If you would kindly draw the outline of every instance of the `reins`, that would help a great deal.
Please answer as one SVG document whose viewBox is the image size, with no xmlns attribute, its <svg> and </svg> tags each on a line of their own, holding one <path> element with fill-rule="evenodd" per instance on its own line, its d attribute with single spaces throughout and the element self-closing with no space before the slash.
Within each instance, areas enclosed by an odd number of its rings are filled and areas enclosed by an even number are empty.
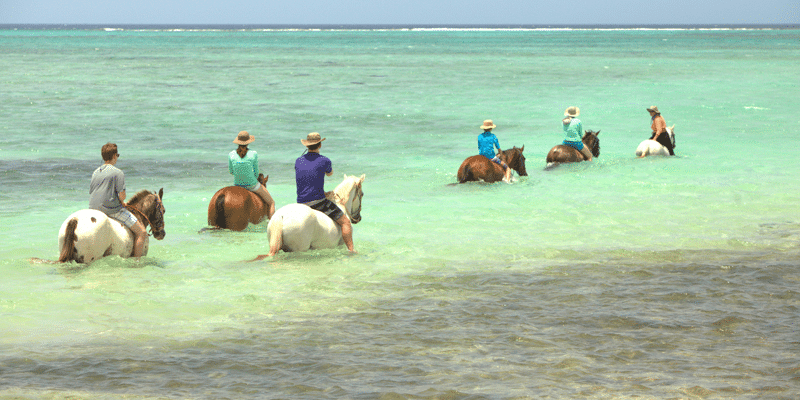
<svg viewBox="0 0 800 400">
<path fill-rule="evenodd" d="M 343 208 L 344 207 L 345 211 L 347 211 L 347 199 L 338 194 L 335 190 L 333 192 L 334 202 L 338 204 L 341 204 Z M 361 189 L 360 185 L 355 185 L 356 191 L 356 195 L 358 195 L 358 193 Z M 349 190 L 348 193 L 350 192 Z M 360 214 L 360 209 L 359 212 Z"/>
<path fill-rule="evenodd" d="M 144 212 L 134 205 L 128 204 L 125 206 L 131 211 L 135 212 L 139 216 L 146 221 L 145 227 L 150 227 L 150 233 L 148 233 L 148 236 L 152 236 L 153 228 L 154 226 L 150 220 Z M 160 214 L 161 210 L 160 204 L 161 202 L 157 195 L 154 195 L 157 200 L 155 206 L 156 209 Z"/>
</svg>

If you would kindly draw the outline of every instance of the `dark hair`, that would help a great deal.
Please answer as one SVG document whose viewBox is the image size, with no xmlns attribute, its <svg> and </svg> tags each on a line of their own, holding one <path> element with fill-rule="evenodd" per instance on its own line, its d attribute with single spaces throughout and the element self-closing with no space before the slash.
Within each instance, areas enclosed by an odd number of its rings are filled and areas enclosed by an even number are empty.
<svg viewBox="0 0 800 400">
<path fill-rule="evenodd" d="M 248 151 L 248 146 L 246 145 L 239 145 L 236 151 L 240 158 L 244 158 L 246 155 Z"/>
<path fill-rule="evenodd" d="M 111 161 L 118 151 L 117 145 L 109 142 L 101 147 L 101 154 L 104 161 Z"/>
<path fill-rule="evenodd" d="M 318 142 L 318 143 L 311 145 L 309 145 L 307 146 L 308 150 L 316 150 L 320 148 L 321 146 L 321 142 Z"/>
</svg>

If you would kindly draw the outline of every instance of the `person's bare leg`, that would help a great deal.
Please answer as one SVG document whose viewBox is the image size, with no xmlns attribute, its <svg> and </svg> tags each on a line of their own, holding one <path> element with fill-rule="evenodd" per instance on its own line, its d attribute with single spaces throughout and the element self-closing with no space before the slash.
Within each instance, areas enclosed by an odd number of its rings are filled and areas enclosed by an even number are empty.
<svg viewBox="0 0 800 400">
<path fill-rule="evenodd" d="M 507 164 L 503 162 L 502 165 L 505 169 L 505 178 L 506 182 L 511 183 L 512 181 L 512 174 L 513 174 L 512 170 Z"/>
<path fill-rule="evenodd" d="M 335 221 L 341 226 L 342 230 L 342 237 L 345 244 L 348 249 L 351 253 L 357 253 L 354 249 L 352 234 L 352 226 L 350 221 L 346 215 Z"/>
<path fill-rule="evenodd" d="M 271 219 L 275 212 L 275 203 L 273 199 L 269 193 L 263 185 L 256 191 L 256 192 L 266 204 L 268 208 L 267 219 Z"/>
<path fill-rule="evenodd" d="M 586 161 L 592 161 L 593 158 L 592 155 L 587 146 L 584 146 L 581 152 L 584 157 Z"/>
<path fill-rule="evenodd" d="M 141 221 L 138 221 L 130 228 L 134 236 L 134 241 L 133 248 L 132 257 L 138 258 L 143 255 L 144 243 L 145 238 L 147 234 L 146 229 Z"/>
</svg>

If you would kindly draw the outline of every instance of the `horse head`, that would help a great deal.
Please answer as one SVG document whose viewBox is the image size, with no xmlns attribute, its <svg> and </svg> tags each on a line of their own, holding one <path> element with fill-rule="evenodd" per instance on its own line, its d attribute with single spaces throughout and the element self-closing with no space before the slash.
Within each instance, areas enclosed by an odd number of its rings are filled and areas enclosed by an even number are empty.
<svg viewBox="0 0 800 400">
<path fill-rule="evenodd" d="M 600 152 L 600 148 L 598 134 L 599 136 L 600 131 L 595 132 L 591 130 L 587 130 L 582 138 L 582 142 L 591 149 L 591 154 L 592 152 L 593 157 L 599 157 Z"/>
<path fill-rule="evenodd" d="M 524 149 L 524 145 L 520 148 L 514 147 L 514 148 L 506 150 L 501 153 L 504 159 L 503 161 L 511 168 L 516 171 L 521 176 L 527 176 L 525 164 L 525 157 L 523 154 Z"/>
<path fill-rule="evenodd" d="M 362 184 L 365 178 L 363 174 L 359 177 L 353 176 L 347 176 L 345 173 L 343 182 L 334 189 L 335 197 L 338 203 L 343 206 L 347 215 L 353 224 L 355 224 L 361 221 L 361 208 L 363 193 Z"/>
<path fill-rule="evenodd" d="M 142 190 L 135 195 L 128 204 L 130 206 L 141 213 L 145 218 L 145 228 L 149 222 L 153 236 L 158 240 L 162 240 L 165 236 L 165 228 L 164 217 L 165 209 L 162 201 L 163 197 L 163 188 L 161 188 L 158 193 L 152 193 L 146 190 Z"/>
</svg>

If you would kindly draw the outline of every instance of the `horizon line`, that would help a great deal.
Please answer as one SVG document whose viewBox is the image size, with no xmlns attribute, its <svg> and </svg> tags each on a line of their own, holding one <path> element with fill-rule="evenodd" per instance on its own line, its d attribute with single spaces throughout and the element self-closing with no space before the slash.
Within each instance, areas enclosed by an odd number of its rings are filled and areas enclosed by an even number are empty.
<svg viewBox="0 0 800 400">
<path fill-rule="evenodd" d="M 278 29 L 295 28 L 318 29 L 348 29 L 359 28 L 363 29 L 420 28 L 484 28 L 523 29 L 546 28 L 674 28 L 767 28 L 800 29 L 800 24 L 794 23 L 754 23 L 750 24 L 712 23 L 682 23 L 646 24 L 614 23 L 604 24 L 564 24 L 560 23 L 552 24 L 543 23 L 521 24 L 507 24 L 503 23 L 489 24 L 451 23 L 437 24 L 425 23 L 421 24 L 405 23 L 381 24 L 339 23 L 260 24 L 252 23 L 91 23 L 0 23 L 0 29 L 11 28 L 50 27 L 97 29 L 120 27 L 131 28 L 163 28 L 167 27 L 186 28 L 246 29 Z"/>
</svg>

